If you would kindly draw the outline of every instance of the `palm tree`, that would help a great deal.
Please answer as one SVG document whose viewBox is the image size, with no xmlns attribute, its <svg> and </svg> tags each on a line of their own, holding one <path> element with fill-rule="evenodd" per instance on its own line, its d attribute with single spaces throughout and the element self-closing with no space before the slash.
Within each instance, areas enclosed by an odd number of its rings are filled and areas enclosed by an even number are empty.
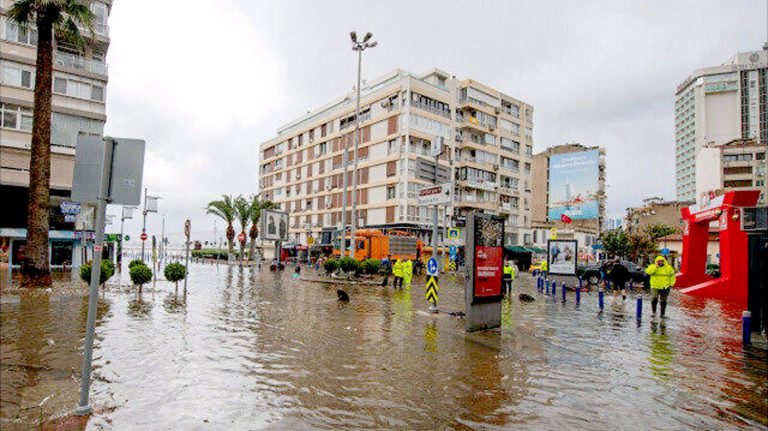
<svg viewBox="0 0 768 431">
<path fill-rule="evenodd" d="M 240 223 L 241 229 L 241 234 L 244 239 L 243 241 L 240 241 L 240 260 L 242 261 L 244 258 L 244 254 L 246 231 L 251 218 L 251 207 L 250 203 L 246 199 L 239 195 L 235 200 L 234 204 L 235 210 L 236 215 Z"/>
<path fill-rule="evenodd" d="M 279 205 L 272 201 L 268 200 L 261 201 L 257 196 L 251 196 L 251 209 L 250 216 L 252 224 L 249 233 L 250 241 L 249 256 L 249 260 L 253 260 L 254 258 L 255 241 L 258 236 L 258 226 L 262 210 L 269 210 L 278 209 Z"/>
<path fill-rule="evenodd" d="M 24 27 L 35 26 L 38 33 L 34 97 L 33 127 L 31 145 L 29 196 L 27 211 L 27 233 L 25 251 L 25 259 L 20 269 L 23 276 L 22 285 L 26 287 L 49 287 L 51 283 L 48 248 L 50 181 L 51 152 L 50 148 L 53 45 L 54 31 L 57 37 L 82 46 L 84 41 L 79 31 L 78 25 L 90 29 L 94 15 L 86 3 L 76 0 L 17 0 L 8 11 L 9 18 Z"/>
<path fill-rule="evenodd" d="M 231 255 L 234 251 L 233 243 L 235 234 L 233 223 L 236 216 L 236 212 L 234 204 L 234 200 L 231 195 L 222 195 L 222 200 L 210 201 L 207 206 L 207 214 L 213 214 L 223 219 L 227 224 L 226 237 L 228 241 L 228 254 Z"/>
</svg>

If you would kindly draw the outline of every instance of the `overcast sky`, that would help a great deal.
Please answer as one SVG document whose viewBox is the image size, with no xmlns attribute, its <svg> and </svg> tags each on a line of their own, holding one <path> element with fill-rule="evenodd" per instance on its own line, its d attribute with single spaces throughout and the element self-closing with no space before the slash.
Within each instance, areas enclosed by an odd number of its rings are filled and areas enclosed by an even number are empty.
<svg viewBox="0 0 768 431">
<path fill-rule="evenodd" d="M 608 216 L 621 217 L 625 209 L 652 195 L 674 198 L 674 89 L 693 69 L 723 63 L 736 52 L 757 49 L 766 41 L 766 0 L 554 1 L 334 1 L 116 0 L 111 13 L 106 133 L 113 136 L 143 138 L 147 143 L 144 184 L 152 194 L 161 195 L 160 214 L 148 216 L 148 233 L 159 235 L 161 214 L 166 215 L 166 232 L 181 232 L 184 218 L 192 219 L 193 234 L 213 229 L 213 216 L 205 216 L 204 205 L 224 193 L 249 195 L 258 192 L 258 145 L 274 136 L 278 127 L 346 93 L 355 83 L 356 60 L 349 43 L 349 30 L 371 31 L 380 45 L 364 54 L 363 78 L 370 80 L 399 67 L 418 74 L 435 66 L 461 79 L 471 78 L 534 105 L 534 151 L 571 141 L 607 148 Z M 138 238 L 142 217 L 126 221 L 126 232 Z M 118 221 L 109 231 L 120 230 Z"/>
</svg>

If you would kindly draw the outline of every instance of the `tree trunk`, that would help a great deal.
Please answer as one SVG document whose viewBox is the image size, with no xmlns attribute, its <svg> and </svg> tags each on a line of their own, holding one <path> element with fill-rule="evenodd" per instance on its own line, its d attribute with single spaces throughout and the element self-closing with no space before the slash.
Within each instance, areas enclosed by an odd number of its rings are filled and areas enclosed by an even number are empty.
<svg viewBox="0 0 768 431">
<path fill-rule="evenodd" d="M 258 235 L 258 230 L 256 226 L 256 221 L 251 227 L 250 229 L 249 236 L 251 240 L 249 248 L 249 261 L 254 261 L 255 242 Z"/>
<path fill-rule="evenodd" d="M 29 195 L 27 211 L 27 233 L 25 251 L 25 258 L 21 265 L 22 287 L 51 287 L 51 278 L 49 264 L 49 204 L 51 115 L 52 67 L 52 23 L 44 16 L 37 22 L 38 38 L 34 98 L 33 130 L 31 144 Z"/>
<path fill-rule="evenodd" d="M 244 260 L 245 256 L 245 241 L 239 241 L 240 245 L 240 253 L 239 260 L 242 262 Z M 245 232 L 243 229 L 241 232 L 241 235 L 245 236 Z"/>
<path fill-rule="evenodd" d="M 233 226 L 229 224 L 226 231 L 226 237 L 228 241 L 228 255 L 232 255 L 234 251 L 234 240 L 235 232 Z"/>
</svg>

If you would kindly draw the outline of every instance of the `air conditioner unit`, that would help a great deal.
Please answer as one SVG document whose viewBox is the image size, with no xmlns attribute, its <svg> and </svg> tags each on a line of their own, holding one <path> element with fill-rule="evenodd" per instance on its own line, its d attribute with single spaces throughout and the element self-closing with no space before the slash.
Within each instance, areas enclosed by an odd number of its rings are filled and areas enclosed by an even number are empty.
<svg viewBox="0 0 768 431">
<path fill-rule="evenodd" d="M 301 179 L 301 177 L 302 177 L 300 173 L 297 173 L 295 176 L 296 179 Z"/>
<path fill-rule="evenodd" d="M 381 107 L 387 109 L 385 108 L 389 108 L 390 104 L 390 101 L 388 99 L 381 102 Z"/>
<path fill-rule="evenodd" d="M 325 204 L 325 207 L 326 209 L 330 209 L 332 207 L 332 203 L 331 201 L 327 201 Z"/>
<path fill-rule="evenodd" d="M 490 131 L 495 131 L 495 127 L 491 125 L 488 126 Z"/>
<path fill-rule="evenodd" d="M 326 191 L 328 191 L 332 190 L 333 186 L 331 184 L 327 184 L 329 185 L 326 185 Z"/>
<path fill-rule="evenodd" d="M 493 167 L 493 169 L 497 170 L 499 169 L 499 165 L 498 164 L 494 164 Z"/>
<path fill-rule="evenodd" d="M 496 114 L 500 114 L 501 111 L 499 107 L 495 107 L 494 110 Z"/>
</svg>

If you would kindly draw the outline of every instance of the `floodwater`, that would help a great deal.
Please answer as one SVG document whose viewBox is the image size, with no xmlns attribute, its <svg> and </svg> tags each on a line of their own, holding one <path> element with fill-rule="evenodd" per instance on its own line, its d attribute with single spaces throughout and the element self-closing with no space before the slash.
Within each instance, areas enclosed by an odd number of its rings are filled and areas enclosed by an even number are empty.
<svg viewBox="0 0 768 431">
<path fill-rule="evenodd" d="M 171 284 L 159 280 L 154 288 L 146 286 L 140 300 L 135 291 L 113 285 L 102 293 L 99 304 L 92 399 L 95 410 L 86 429 L 243 429 L 508 429 L 551 430 L 708 429 L 725 430 L 764 429 L 768 422 L 768 357 L 763 339 L 754 347 L 742 350 L 738 317 L 715 303 L 673 296 L 666 320 L 652 319 L 646 297 L 644 319 L 637 325 L 634 297 L 623 304 L 607 295 L 605 312 L 598 313 L 596 293 L 584 294 L 578 308 L 570 291 L 566 303 L 535 292 L 532 279 L 523 274 L 516 282 L 516 293 L 527 292 L 536 297 L 535 303 L 521 303 L 516 296 L 504 302 L 502 329 L 466 335 L 460 317 L 428 315 L 420 279 L 409 291 L 364 285 L 344 287 L 351 299 L 348 304 L 336 303 L 336 285 L 300 281 L 287 271 L 281 275 L 249 268 L 193 264 L 186 297 Z M 1 351 L 0 429 L 34 429 L 41 420 L 70 413 L 76 404 L 87 301 L 80 289 L 63 289 L 29 295 L 3 294 L 0 331 Z M 454 276 L 441 278 L 440 307 L 443 311 L 463 310 L 463 288 Z"/>
</svg>

